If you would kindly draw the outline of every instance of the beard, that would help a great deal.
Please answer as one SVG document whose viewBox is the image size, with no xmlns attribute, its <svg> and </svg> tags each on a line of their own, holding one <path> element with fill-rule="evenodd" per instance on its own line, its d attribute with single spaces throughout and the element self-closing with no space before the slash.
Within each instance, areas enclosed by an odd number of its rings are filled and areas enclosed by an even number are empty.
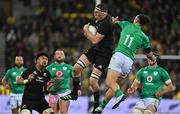
<svg viewBox="0 0 180 114">
<path fill-rule="evenodd" d="M 55 61 L 58 63 L 60 63 L 64 62 L 64 59 L 56 59 Z"/>
<path fill-rule="evenodd" d="M 22 64 L 15 64 L 16 67 L 19 68 L 24 65 Z"/>
</svg>

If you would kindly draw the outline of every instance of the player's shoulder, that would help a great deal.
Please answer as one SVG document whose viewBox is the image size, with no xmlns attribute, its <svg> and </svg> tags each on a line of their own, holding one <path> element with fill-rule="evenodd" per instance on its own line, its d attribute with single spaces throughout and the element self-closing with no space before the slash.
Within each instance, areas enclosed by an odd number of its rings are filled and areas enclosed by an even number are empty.
<svg viewBox="0 0 180 114">
<path fill-rule="evenodd" d="M 119 24 L 123 24 L 132 25 L 134 24 L 128 21 L 124 20 L 123 21 L 119 21 Z"/>
<path fill-rule="evenodd" d="M 167 72 L 163 67 L 159 66 L 157 66 L 157 69 L 163 71 Z"/>
<path fill-rule="evenodd" d="M 65 63 L 64 62 L 64 66 L 71 68 L 73 67 L 71 64 Z"/>
<path fill-rule="evenodd" d="M 15 70 L 15 67 L 12 67 L 7 70 L 9 72 Z"/>
<path fill-rule="evenodd" d="M 147 70 L 148 70 L 148 66 L 144 66 L 146 67 L 141 67 L 143 68 L 139 69 L 139 72 L 143 72 Z"/>
</svg>

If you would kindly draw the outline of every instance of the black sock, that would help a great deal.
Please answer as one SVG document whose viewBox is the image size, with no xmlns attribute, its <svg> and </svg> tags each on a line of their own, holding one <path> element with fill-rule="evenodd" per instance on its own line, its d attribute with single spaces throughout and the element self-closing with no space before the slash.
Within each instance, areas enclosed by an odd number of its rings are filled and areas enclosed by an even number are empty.
<svg viewBox="0 0 180 114">
<path fill-rule="evenodd" d="M 76 77 L 74 78 L 73 79 L 73 89 L 72 94 L 77 96 L 77 92 L 79 88 L 80 78 L 81 77 Z"/>
<path fill-rule="evenodd" d="M 97 108 L 99 105 L 99 100 L 100 94 L 99 96 L 99 91 L 93 93 L 94 97 L 94 108 Z"/>
</svg>

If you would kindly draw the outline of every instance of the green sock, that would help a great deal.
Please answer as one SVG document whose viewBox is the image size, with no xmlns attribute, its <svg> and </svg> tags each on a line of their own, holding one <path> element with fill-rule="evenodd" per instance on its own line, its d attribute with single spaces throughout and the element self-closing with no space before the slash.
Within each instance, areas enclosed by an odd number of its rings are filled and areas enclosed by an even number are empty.
<svg viewBox="0 0 180 114">
<path fill-rule="evenodd" d="M 100 105 L 101 108 L 102 106 L 103 110 L 108 103 L 107 101 L 103 100 Z"/>
<path fill-rule="evenodd" d="M 122 95 L 124 93 L 119 89 L 115 91 L 115 97 L 118 97 Z"/>
</svg>

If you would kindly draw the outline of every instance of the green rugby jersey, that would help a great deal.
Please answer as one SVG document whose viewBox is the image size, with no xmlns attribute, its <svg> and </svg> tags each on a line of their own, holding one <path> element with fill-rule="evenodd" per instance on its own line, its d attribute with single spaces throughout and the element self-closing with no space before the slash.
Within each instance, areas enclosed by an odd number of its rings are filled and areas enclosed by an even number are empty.
<svg viewBox="0 0 180 114">
<path fill-rule="evenodd" d="M 137 73 L 136 80 L 137 80 L 141 83 L 142 87 L 141 99 L 142 98 L 147 98 L 151 97 L 152 98 L 156 98 L 154 94 L 157 92 L 162 90 L 165 83 L 166 84 L 167 84 L 172 81 L 171 80 L 167 71 L 161 67 L 157 66 L 153 68 L 154 67 L 146 66 L 148 67 L 144 67 L 140 69 Z"/>
<path fill-rule="evenodd" d="M 11 92 L 16 94 L 17 93 L 23 93 L 24 91 L 24 86 L 25 88 L 24 84 L 17 84 L 16 81 L 17 77 L 20 77 L 22 73 L 26 70 L 26 68 L 22 66 L 21 68 L 20 66 L 19 70 L 17 67 L 13 67 L 7 71 L 5 75 L 4 74 L 4 79 L 6 79 L 10 81 L 10 90 Z"/>
<path fill-rule="evenodd" d="M 47 65 L 47 70 L 49 71 L 51 75 L 51 79 L 54 79 L 55 80 L 55 84 L 50 88 L 50 93 L 53 94 L 60 94 L 65 92 L 69 90 L 70 90 L 70 83 L 72 76 L 72 72 L 73 70 L 71 65 L 64 63 L 58 64 L 60 63 L 54 63 L 50 64 L 48 67 Z"/>
<path fill-rule="evenodd" d="M 142 47 L 145 48 L 151 47 L 150 46 L 150 42 L 148 37 L 144 34 L 139 25 L 136 25 L 127 21 L 122 21 L 118 23 L 118 24 L 122 29 L 118 44 L 115 50 L 113 51 L 116 52 L 120 52 L 131 58 L 133 60 L 137 50 Z"/>
</svg>

